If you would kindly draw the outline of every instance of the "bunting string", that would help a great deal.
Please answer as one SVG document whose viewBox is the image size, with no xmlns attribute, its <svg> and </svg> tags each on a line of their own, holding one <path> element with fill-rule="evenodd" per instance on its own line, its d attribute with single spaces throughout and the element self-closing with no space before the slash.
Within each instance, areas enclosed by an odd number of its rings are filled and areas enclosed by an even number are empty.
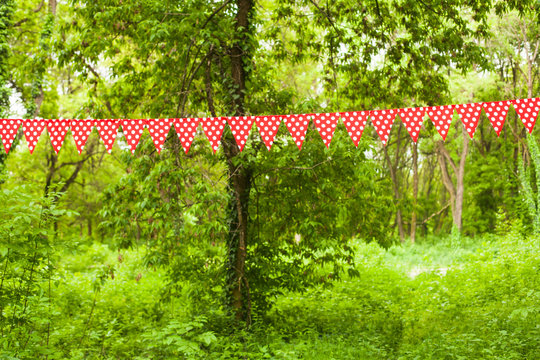
<svg viewBox="0 0 540 360">
<path fill-rule="evenodd" d="M 468 134 L 472 139 L 478 126 L 482 111 L 487 116 L 496 134 L 500 137 L 508 112 L 512 106 L 528 132 L 532 133 L 540 111 L 540 98 L 532 98 L 501 101 L 411 108 L 329 113 L 227 117 L 148 119 L 88 119 L 84 120 L 70 119 L 0 119 L 0 136 L 7 155 L 21 126 L 30 154 L 34 151 L 40 136 L 46 129 L 55 153 L 59 152 L 70 129 L 77 151 L 81 154 L 92 130 L 95 127 L 108 152 L 111 152 L 120 127 L 133 154 L 146 127 L 157 151 L 161 151 L 170 128 L 174 128 L 186 153 L 189 151 L 199 124 L 208 140 L 214 153 L 218 150 L 225 125 L 229 126 L 239 148 L 242 152 L 254 123 L 268 151 L 272 146 L 280 125 L 284 122 L 297 147 L 301 150 L 310 122 L 313 122 L 326 147 L 330 145 L 339 122 L 342 121 L 354 145 L 358 146 L 369 118 L 384 146 L 388 142 L 391 130 L 397 118 L 402 121 L 413 141 L 417 142 L 425 119 L 430 119 L 444 141 L 446 138 L 456 111 Z"/>
</svg>

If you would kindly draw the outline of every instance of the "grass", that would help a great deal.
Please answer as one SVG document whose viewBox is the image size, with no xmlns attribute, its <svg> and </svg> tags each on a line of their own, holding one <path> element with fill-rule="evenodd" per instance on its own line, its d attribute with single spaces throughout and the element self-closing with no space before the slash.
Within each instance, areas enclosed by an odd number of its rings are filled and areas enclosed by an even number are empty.
<svg viewBox="0 0 540 360">
<path fill-rule="evenodd" d="M 331 289 L 315 289 L 306 294 L 292 294 L 279 300 L 272 317 L 277 333 L 288 334 L 289 343 L 276 345 L 276 354 L 286 348 L 295 353 L 288 358 L 307 359 L 389 359 L 540 359 L 540 253 L 538 240 L 509 236 L 502 238 L 491 237 L 480 239 L 444 239 L 428 241 L 413 245 L 395 246 L 386 251 L 373 244 L 361 244 L 357 260 L 360 268 L 360 277 L 338 283 Z M 420 268 L 424 270 L 411 277 L 411 272 Z"/>
<path fill-rule="evenodd" d="M 288 293 L 278 298 L 275 306 L 267 316 L 256 319 L 251 331 L 232 331 L 222 312 L 216 309 L 208 309 L 205 315 L 195 314 L 189 284 L 169 302 L 163 302 L 159 295 L 168 282 L 162 270 L 144 268 L 141 250 L 122 251 L 122 255 L 104 245 L 94 244 L 63 256 L 55 289 L 56 306 L 50 343 L 56 350 L 48 358 L 95 359 L 148 359 L 416 359 L 540 359 L 540 241 L 536 238 L 524 238 L 514 233 L 503 237 L 426 239 L 415 244 L 396 245 L 386 250 L 375 244 L 356 242 L 358 249 L 356 261 L 360 276 L 352 278 L 345 278 L 329 287 L 317 287 L 303 293 Z"/>
</svg>

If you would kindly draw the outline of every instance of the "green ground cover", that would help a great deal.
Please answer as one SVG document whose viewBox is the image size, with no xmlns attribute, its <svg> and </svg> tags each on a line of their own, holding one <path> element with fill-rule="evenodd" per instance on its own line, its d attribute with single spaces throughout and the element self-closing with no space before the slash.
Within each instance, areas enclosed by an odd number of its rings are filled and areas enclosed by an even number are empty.
<svg viewBox="0 0 540 360">
<path fill-rule="evenodd" d="M 194 291 L 206 291 L 185 285 L 181 294 L 164 302 L 160 294 L 166 286 L 166 275 L 162 270 L 149 268 L 143 264 L 144 247 L 119 253 L 105 245 L 79 245 L 76 250 L 61 256 L 57 277 L 53 282 L 53 310 L 36 299 L 32 315 L 44 321 L 51 317 L 50 346 L 38 346 L 39 338 L 30 338 L 22 352 L 1 351 L 2 358 L 33 358 L 45 351 L 50 358 L 104 359 L 242 359 L 538 359 L 540 346 L 540 244 L 538 238 L 524 238 L 516 230 L 505 236 L 488 236 L 481 238 L 451 238 L 423 240 L 415 245 L 397 245 L 386 250 L 374 243 L 368 244 L 355 240 L 359 276 L 321 285 L 303 293 L 288 293 L 279 297 L 273 310 L 267 316 L 255 318 L 250 332 L 232 326 L 221 308 L 200 309 L 191 300 Z"/>
</svg>

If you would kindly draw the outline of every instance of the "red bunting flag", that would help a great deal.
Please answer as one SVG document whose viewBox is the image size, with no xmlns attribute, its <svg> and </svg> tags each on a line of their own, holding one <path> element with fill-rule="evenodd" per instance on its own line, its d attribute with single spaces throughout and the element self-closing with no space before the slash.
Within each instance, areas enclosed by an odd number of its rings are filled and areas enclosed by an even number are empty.
<svg viewBox="0 0 540 360">
<path fill-rule="evenodd" d="M 448 134 L 452 120 L 454 112 L 454 105 L 447 105 L 445 106 L 439 106 L 429 107 L 425 108 L 426 112 L 439 133 L 444 141 Z"/>
<path fill-rule="evenodd" d="M 19 128 L 23 120 L 17 119 L 0 119 L 0 135 L 6 154 L 8 153 L 17 134 Z"/>
<path fill-rule="evenodd" d="M 226 119 L 231 129 L 233 135 L 240 150 L 242 152 L 246 143 L 254 121 L 255 121 L 255 116 L 237 116 L 235 117 L 230 117 Z"/>
<path fill-rule="evenodd" d="M 276 135 L 279 129 L 281 118 L 280 116 L 256 116 L 255 119 L 257 128 L 260 135 L 268 150 L 270 150 L 273 144 Z"/>
<path fill-rule="evenodd" d="M 461 120 L 465 127 L 465 128 L 471 139 L 473 138 L 475 132 L 479 122 L 480 116 L 482 109 L 482 103 L 473 103 L 469 104 L 461 104 L 454 106 L 457 110 Z"/>
<path fill-rule="evenodd" d="M 94 126 L 98 128 L 99 134 L 110 154 L 120 124 L 133 154 L 146 126 L 159 153 L 162 149 L 170 128 L 173 123 L 186 154 L 194 139 L 199 122 L 202 123 L 204 132 L 210 142 L 213 152 L 217 151 L 227 121 L 240 150 L 244 148 L 255 121 L 262 140 L 270 151 L 283 119 L 297 147 L 301 149 L 306 136 L 310 120 L 314 119 L 314 124 L 327 148 L 331 143 L 340 117 L 356 147 L 359 143 L 369 116 L 384 146 L 388 143 L 388 138 L 396 116 L 400 116 L 413 140 L 417 143 L 426 113 L 441 136 L 445 140 L 451 125 L 454 112 L 456 110 L 469 136 L 473 139 L 483 108 L 498 136 L 501 132 L 511 103 L 514 105 L 517 113 L 529 133 L 533 131 L 540 109 L 540 98 L 515 100 L 415 108 L 379 110 L 354 112 L 258 116 L 174 119 L 132 119 L 80 120 L 0 119 L 0 134 L 6 153 L 10 150 L 21 122 L 30 152 L 32 153 L 44 128 L 47 127 L 55 152 L 59 151 L 65 139 L 65 135 L 70 128 L 80 155 Z"/>
<path fill-rule="evenodd" d="M 419 135 L 421 129 L 423 124 L 423 119 L 425 115 L 425 108 L 407 108 L 405 109 L 399 109 L 398 113 L 401 119 L 405 125 L 407 130 L 415 143 L 417 142 Z"/>
<path fill-rule="evenodd" d="M 301 150 L 303 142 L 304 142 L 307 131 L 309 124 L 310 119 L 314 115 L 306 114 L 299 115 L 288 115 L 285 120 L 286 125 L 291 135 L 299 150 Z"/>
<path fill-rule="evenodd" d="M 318 114 L 314 114 L 314 123 L 326 147 L 328 148 L 330 144 L 336 129 L 338 123 L 339 117 L 339 113 L 322 113 Z"/>
<path fill-rule="evenodd" d="M 353 142 L 357 148 L 366 125 L 367 119 L 370 113 L 369 111 L 360 111 L 358 112 L 343 112 L 339 114 L 342 119 L 347 131 Z"/>
<path fill-rule="evenodd" d="M 173 123 L 173 119 L 150 119 L 145 121 L 147 125 L 156 150 L 160 153 L 163 147 L 165 141 L 170 130 L 171 124 Z"/>
<path fill-rule="evenodd" d="M 47 123 L 45 120 L 35 120 L 27 119 L 23 121 L 23 129 L 30 153 L 32 154 L 41 135 Z"/>
<path fill-rule="evenodd" d="M 174 127 L 186 154 L 188 152 L 193 141 L 199 123 L 199 119 L 195 118 L 186 118 L 182 119 L 174 119 Z"/>
<path fill-rule="evenodd" d="M 95 123 L 95 120 L 71 120 L 71 129 L 72 135 L 76 145 L 79 154 L 81 154 L 87 141 L 90 134 Z"/>
<path fill-rule="evenodd" d="M 215 154 L 219 146 L 226 122 L 225 118 L 221 117 L 216 117 L 214 118 L 201 118 L 200 121 L 202 125 L 203 130 L 209 141 L 211 145 L 212 149 Z"/>
<path fill-rule="evenodd" d="M 47 125 L 47 129 L 51 142 L 53 149 L 57 155 L 62 146 L 66 136 L 68 129 L 69 131 L 70 120 L 48 120 Z"/>
<path fill-rule="evenodd" d="M 510 102 L 508 101 L 499 101 L 497 102 L 491 102 L 483 103 L 482 106 L 489 120 L 498 136 L 499 136 L 503 128 L 509 108 Z"/>
<path fill-rule="evenodd" d="M 534 127 L 540 110 L 540 98 L 533 98 L 531 99 L 512 100 L 511 102 L 516 110 L 519 117 L 525 126 L 529 133 L 532 133 Z"/>
<path fill-rule="evenodd" d="M 393 125 L 397 112 L 395 109 L 391 109 L 387 110 L 375 110 L 371 111 L 370 116 L 372 123 L 376 129 L 379 136 L 384 145 L 386 146 L 389 136 L 390 131 Z"/>
<path fill-rule="evenodd" d="M 119 120 L 113 119 L 109 119 L 105 120 L 96 120 L 96 125 L 99 134 L 109 154 L 112 152 L 113 145 L 117 135 Z"/>
<path fill-rule="evenodd" d="M 132 154 L 134 154 L 137 146 L 143 133 L 145 124 L 144 120 L 136 119 L 122 119 L 121 122 L 122 130 L 125 137 L 126 141 L 130 147 Z"/>
</svg>

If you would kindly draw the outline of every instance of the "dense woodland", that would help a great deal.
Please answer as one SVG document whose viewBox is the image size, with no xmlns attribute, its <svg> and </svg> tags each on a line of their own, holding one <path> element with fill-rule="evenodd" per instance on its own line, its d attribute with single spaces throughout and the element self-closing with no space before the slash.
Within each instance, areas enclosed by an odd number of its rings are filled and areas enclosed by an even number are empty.
<svg viewBox="0 0 540 360">
<path fill-rule="evenodd" d="M 312 124 L 300 152 L 283 123 L 269 152 L 254 127 L 241 153 L 228 127 L 215 155 L 201 129 L 187 154 L 173 128 L 159 153 L 146 130 L 133 156 L 121 130 L 109 156 L 95 129 L 80 156 L 69 133 L 59 154 L 55 154 L 45 130 L 32 155 L 20 130 L 9 154 L 0 154 L 0 359 L 540 359 L 540 154 L 536 129 L 529 135 L 512 107 L 499 137 L 484 113 L 472 141 L 456 113 L 445 142 L 427 119 L 415 144 L 398 116 L 385 147 L 369 123 L 356 147 L 341 122 L 328 149 Z M 540 1 L 390 0 L 361 1 L 281 0 L 92 0 L 0 0 L 0 114 L 2 118 L 142 119 L 314 113 L 412 107 L 539 97 L 540 91 Z"/>
</svg>

